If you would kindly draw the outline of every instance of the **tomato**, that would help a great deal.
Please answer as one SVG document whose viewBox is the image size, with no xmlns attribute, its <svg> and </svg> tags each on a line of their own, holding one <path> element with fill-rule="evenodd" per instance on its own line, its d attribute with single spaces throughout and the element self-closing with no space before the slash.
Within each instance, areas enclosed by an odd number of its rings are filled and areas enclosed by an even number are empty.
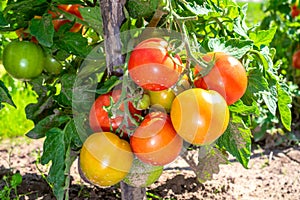
<svg viewBox="0 0 300 200">
<path fill-rule="evenodd" d="M 89 136 L 84 143 L 80 152 L 80 156 L 79 158 L 80 168 L 85 178 L 86 178 L 92 183 L 99 186 L 110 186 L 115 184 L 119 182 L 124 179 L 130 170 L 134 157 L 129 144 L 127 141 L 121 139 L 113 133 L 107 132 L 98 132 L 100 133 L 95 133 Z"/>
<path fill-rule="evenodd" d="M 169 54 L 168 49 L 168 42 L 160 38 L 151 38 L 141 42 L 135 47 L 130 56 L 128 64 L 129 75 L 136 84 L 147 90 L 151 90 L 156 91 L 164 90 L 169 88 L 177 82 L 179 78 L 182 71 L 181 62 L 180 56 L 176 55 L 173 57 Z"/>
<path fill-rule="evenodd" d="M 156 166 L 160 166 L 165 165 L 175 160 L 179 154 L 181 150 L 183 142 L 182 138 L 177 134 L 173 127 L 169 116 L 162 112 L 152 112 L 145 116 L 145 119 L 141 123 L 134 133 L 130 138 L 130 143 L 132 150 L 139 159 L 145 163 Z"/>
<path fill-rule="evenodd" d="M 293 55 L 292 62 L 292 66 L 297 69 L 300 69 L 300 50 L 297 50 Z"/>
<path fill-rule="evenodd" d="M 171 108 L 172 102 L 175 97 L 175 96 L 174 92 L 170 89 L 166 89 L 168 90 L 156 91 L 148 91 L 148 93 L 150 97 L 150 105 L 154 106 L 155 107 L 162 108 L 168 113 L 169 113 Z"/>
<path fill-rule="evenodd" d="M 211 61 L 215 56 L 215 63 L 212 69 L 207 75 L 203 77 L 199 77 L 194 80 L 194 83 L 196 87 L 210 90 L 214 90 L 220 93 L 225 99 L 228 105 L 230 105 L 234 103 L 242 97 L 245 92 L 247 88 L 248 81 L 247 76 L 245 69 L 241 63 L 235 58 L 229 55 L 222 53 L 219 52 L 215 53 L 211 53 L 207 54 L 202 58 L 206 61 Z M 201 67 L 197 66 L 196 67 L 195 73 L 198 73 L 199 69 L 201 72 Z"/>
<path fill-rule="evenodd" d="M 117 103 L 120 98 L 121 94 L 121 90 L 118 89 L 113 91 L 106 94 L 100 95 L 93 104 L 90 111 L 89 116 L 89 123 L 92 130 L 96 132 L 101 131 L 111 131 L 116 132 L 118 128 L 122 128 L 121 129 L 125 134 L 127 128 L 130 128 L 131 124 L 129 124 L 125 127 L 120 127 L 124 119 L 124 118 L 123 114 L 115 116 L 109 116 L 109 112 L 107 112 L 107 108 L 105 107 L 109 107 L 112 104 Z M 128 105 L 132 116 L 134 116 L 134 114 L 140 114 L 140 111 L 136 110 L 133 106 L 131 102 Z M 119 109 L 120 111 L 124 111 L 124 104 L 122 104 Z M 112 100 L 114 102 L 111 102 L 111 98 Z"/>
<path fill-rule="evenodd" d="M 215 141 L 218 137 L 222 135 L 226 129 L 228 125 L 229 119 L 229 110 L 225 100 L 218 92 L 211 90 L 206 90 L 199 88 L 193 88 L 183 92 L 176 96 L 172 104 L 171 111 L 171 120 L 175 130 L 183 139 L 192 144 L 197 145 L 204 145 L 209 144 Z"/>
<path fill-rule="evenodd" d="M 300 10 L 299 10 L 297 5 L 293 5 L 291 8 L 291 14 L 292 18 L 293 18 L 297 17 L 300 13 Z"/>
<path fill-rule="evenodd" d="M 10 43 L 4 48 L 3 55 L 3 63 L 4 67 L 9 74 L 15 78 L 24 80 L 28 80 L 34 78 L 38 76 L 42 73 L 44 64 L 44 53 L 41 47 L 34 43 L 27 41 L 15 41 Z"/>
<path fill-rule="evenodd" d="M 49 73 L 52 74 L 56 74 L 56 75 L 61 73 L 63 67 L 60 62 L 56 60 L 56 59 L 49 55 L 46 55 L 45 57 L 44 70 Z"/>
<path fill-rule="evenodd" d="M 57 6 L 60 10 L 70 13 L 81 19 L 83 19 L 81 14 L 79 10 L 79 8 L 83 7 L 82 5 L 78 4 L 61 4 Z M 53 20 L 52 21 L 55 31 L 58 31 L 61 26 L 68 23 L 71 23 L 71 21 L 63 18 L 63 14 L 52 12 L 54 11 L 48 11 L 52 16 Z M 72 32 L 79 32 L 83 25 L 79 23 L 75 23 L 69 31 Z"/>
<path fill-rule="evenodd" d="M 137 107 L 139 110 L 144 110 L 148 108 L 149 108 L 150 104 L 150 98 L 148 94 L 143 94 L 142 98 L 139 100 Z"/>
</svg>

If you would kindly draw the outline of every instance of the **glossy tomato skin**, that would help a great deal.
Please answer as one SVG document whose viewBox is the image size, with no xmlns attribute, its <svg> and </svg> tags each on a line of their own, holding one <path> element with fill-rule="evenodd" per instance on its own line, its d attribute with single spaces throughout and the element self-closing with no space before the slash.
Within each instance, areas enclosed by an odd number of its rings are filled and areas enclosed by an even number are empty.
<svg viewBox="0 0 300 200">
<path fill-rule="evenodd" d="M 212 69 L 207 75 L 203 77 L 199 77 L 194 80 L 194 83 L 196 87 L 210 90 L 214 90 L 220 93 L 225 99 L 228 105 L 230 105 L 234 103 L 241 98 L 244 94 L 247 88 L 248 80 L 245 68 L 240 62 L 240 61 L 233 57 L 223 53 L 218 52 L 214 53 L 210 53 L 205 55 L 203 59 L 208 62 L 215 58 L 215 63 Z M 198 73 L 198 71 L 201 71 L 201 67 L 197 66 L 196 67 L 195 73 Z"/>
<path fill-rule="evenodd" d="M 182 147 L 183 141 L 181 137 L 177 134 L 173 127 L 170 119 L 168 115 L 162 112 L 153 112 L 148 114 L 134 133 L 130 138 L 130 144 L 133 151 L 138 158 L 145 163 L 156 166 L 162 166 L 172 162 L 176 159 L 180 152 Z"/>
<path fill-rule="evenodd" d="M 175 97 L 175 93 L 170 89 L 166 89 L 168 90 L 154 91 L 148 91 L 148 93 L 150 97 L 150 105 L 152 105 L 152 106 L 164 109 L 167 113 L 169 113 L 171 108 L 172 102 L 173 101 Z"/>
<path fill-rule="evenodd" d="M 42 73 L 44 64 L 44 53 L 41 47 L 34 43 L 27 41 L 13 41 L 7 45 L 4 49 L 3 54 L 3 63 L 4 67 L 8 73 L 12 76 L 17 79 L 25 80 L 29 80 L 38 76 Z"/>
<path fill-rule="evenodd" d="M 134 157 L 129 144 L 127 141 L 121 139 L 113 133 L 109 132 L 100 132 L 92 134 L 88 137 L 84 143 L 80 152 L 80 159 L 79 157 L 80 168 L 85 178 L 87 178 L 89 182 L 99 186 L 110 186 L 115 184 L 119 182 L 124 179 L 130 170 Z"/>
<path fill-rule="evenodd" d="M 141 42 L 135 47 L 130 56 L 128 64 L 128 68 L 130 76 L 136 84 L 147 90 L 157 91 L 164 90 L 169 88 L 177 82 L 179 78 L 182 71 L 181 60 L 179 56 L 177 55 L 173 57 L 168 53 L 168 42 L 160 38 L 151 38 Z"/>
<path fill-rule="evenodd" d="M 118 102 L 119 99 L 121 95 L 121 90 L 117 89 L 110 92 L 106 94 L 101 95 L 96 99 L 91 108 L 89 115 L 89 123 L 91 128 L 94 132 L 105 131 L 112 131 L 114 132 L 119 128 L 124 131 L 124 130 L 129 127 L 123 127 L 125 128 L 120 127 L 121 124 L 124 119 L 124 115 L 120 115 L 109 117 L 109 113 L 106 111 L 105 107 L 109 107 L 111 104 L 111 97 L 114 103 Z M 136 110 L 130 102 L 129 105 L 129 109 L 132 115 L 136 114 L 140 114 L 140 111 Z M 124 111 L 124 104 L 121 104 L 120 108 L 118 108 L 122 111 Z M 131 126 L 130 124 L 127 126 Z"/>
<path fill-rule="evenodd" d="M 300 69 L 300 50 L 297 50 L 293 55 L 292 62 L 292 66 L 297 69 Z"/>
<path fill-rule="evenodd" d="M 197 145 L 205 145 L 209 144 L 213 142 L 224 133 L 228 125 L 229 119 L 229 110 L 225 100 L 218 92 L 211 90 L 208 91 L 200 88 L 192 88 L 181 93 L 175 98 L 172 104 L 171 112 L 170 114 L 173 126 L 177 133 L 186 141 L 192 144 Z"/>
</svg>

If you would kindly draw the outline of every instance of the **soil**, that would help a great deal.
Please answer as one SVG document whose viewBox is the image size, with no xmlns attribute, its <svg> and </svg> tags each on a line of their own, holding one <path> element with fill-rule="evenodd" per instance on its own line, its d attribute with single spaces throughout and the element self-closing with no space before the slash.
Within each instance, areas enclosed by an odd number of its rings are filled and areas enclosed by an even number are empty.
<svg viewBox="0 0 300 200">
<path fill-rule="evenodd" d="M 291 147 L 281 148 L 258 149 L 254 150 L 249 164 L 249 169 L 244 169 L 239 163 L 232 159 L 232 164 L 228 165 L 221 165 L 219 174 L 214 174 L 213 179 L 202 184 L 198 182 L 195 176 L 183 159 L 178 159 L 166 168 L 159 180 L 146 189 L 149 199 L 200 199 L 257 200 L 300 200 L 300 145 Z M 21 185 L 17 188 L 17 193 L 20 199 L 55 199 L 51 192 L 51 190 L 44 178 L 49 166 L 42 166 L 38 161 L 41 155 L 42 148 L 43 144 L 43 140 L 31 140 L 24 138 L 0 141 L 0 191 L 4 188 L 5 184 L 3 180 L 4 176 L 8 177 L 14 173 L 19 172 L 23 178 Z M 120 199 L 121 194 L 118 186 L 103 188 L 96 187 L 88 184 L 81 180 L 78 174 L 76 163 L 72 167 L 72 180 L 69 193 L 71 199 Z M 11 198 L 15 197 L 12 194 Z"/>
</svg>

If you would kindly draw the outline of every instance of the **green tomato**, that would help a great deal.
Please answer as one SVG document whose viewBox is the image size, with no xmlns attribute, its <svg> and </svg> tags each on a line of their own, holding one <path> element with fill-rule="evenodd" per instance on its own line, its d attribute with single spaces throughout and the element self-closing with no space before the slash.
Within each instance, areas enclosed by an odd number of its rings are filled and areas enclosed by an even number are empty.
<svg viewBox="0 0 300 200">
<path fill-rule="evenodd" d="M 137 107 L 139 110 L 143 110 L 147 109 L 150 105 L 150 98 L 148 94 L 143 94 L 142 98 L 139 100 Z"/>
<path fill-rule="evenodd" d="M 127 175 L 124 179 L 123 181 L 129 185 L 133 186 L 134 187 L 146 187 L 158 180 L 161 175 L 163 171 L 163 166 L 155 166 L 148 164 L 145 163 L 141 161 L 137 158 L 136 157 L 133 161 L 132 167 Z"/>
<path fill-rule="evenodd" d="M 3 65 L 6 71 L 13 77 L 17 79 L 25 80 L 29 80 L 38 76 L 42 73 L 44 64 L 44 53 L 41 47 L 34 43 L 27 41 L 15 41 L 10 43 L 4 48 L 3 55 Z"/>
<path fill-rule="evenodd" d="M 161 108 L 165 109 L 166 112 L 169 113 L 171 108 L 172 103 L 175 97 L 175 96 L 174 92 L 170 89 L 166 89 L 168 90 L 156 91 L 148 91 L 148 93 L 150 97 L 150 105 L 153 105 L 151 106 Z"/>
<path fill-rule="evenodd" d="M 61 73 L 63 67 L 62 67 L 61 63 L 51 56 L 49 55 L 47 55 L 45 59 L 44 67 L 45 71 L 51 74 L 55 74 L 56 75 Z"/>
</svg>

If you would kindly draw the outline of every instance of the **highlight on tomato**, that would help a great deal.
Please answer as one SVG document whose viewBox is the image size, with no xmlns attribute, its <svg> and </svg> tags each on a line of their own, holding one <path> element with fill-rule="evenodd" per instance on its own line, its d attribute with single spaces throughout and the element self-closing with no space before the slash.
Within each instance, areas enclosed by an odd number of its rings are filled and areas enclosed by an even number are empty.
<svg viewBox="0 0 300 200">
<path fill-rule="evenodd" d="M 126 134 L 126 130 L 133 124 L 125 124 L 125 126 L 120 127 L 124 119 L 124 103 L 121 104 L 117 112 L 116 110 L 114 114 L 110 109 L 112 105 L 118 102 L 121 96 L 121 92 L 123 92 L 119 89 L 116 89 L 108 93 L 100 95 L 95 101 L 92 106 L 90 110 L 89 117 L 89 123 L 91 128 L 94 132 L 103 131 L 110 131 L 115 132 L 119 129 L 124 134 Z M 133 117 L 136 117 L 133 115 L 137 114 L 140 114 L 140 111 L 134 108 L 133 104 L 130 101 L 128 104 L 129 110 Z M 122 111 L 119 114 L 118 111 Z"/>
<path fill-rule="evenodd" d="M 229 110 L 225 100 L 218 92 L 211 90 L 206 90 L 199 88 L 193 88 L 185 91 L 176 96 L 172 104 L 171 111 L 170 115 L 173 126 L 177 133 L 186 141 L 192 144 L 197 145 L 205 145 L 209 144 L 213 142 L 224 133 L 228 125 L 229 119 Z"/>
<path fill-rule="evenodd" d="M 181 137 L 177 134 L 172 125 L 170 118 L 166 113 L 160 112 L 152 112 L 147 115 L 133 134 L 130 138 L 130 143 L 132 150 L 137 157 L 143 162 L 151 165 L 158 166 L 162 166 L 170 163 L 176 159 L 180 153 L 183 145 L 183 141 Z"/>
<path fill-rule="evenodd" d="M 130 170 L 132 165 L 134 156 L 131 150 L 130 146 L 128 142 L 119 138 L 118 136 L 113 133 L 109 132 L 99 132 L 91 135 L 86 139 L 84 143 L 80 152 L 79 161 L 79 166 L 81 171 L 83 175 L 87 180 L 93 184 L 100 186 L 109 186 L 114 185 L 124 179 Z"/>
<path fill-rule="evenodd" d="M 168 42 L 163 39 L 159 38 L 151 38 L 143 41 L 137 45 L 131 53 L 128 64 L 129 75 L 135 83 L 144 89 L 148 90 L 157 91 L 164 90 L 169 88 L 175 84 L 178 80 L 182 71 L 181 63 L 182 63 L 180 58 L 178 55 L 172 56 L 169 52 L 169 46 Z"/>
<path fill-rule="evenodd" d="M 232 56 L 219 52 L 211 52 L 202 57 L 207 62 L 214 60 L 214 65 L 211 70 L 206 76 L 202 77 L 198 75 L 199 71 L 201 72 L 202 68 L 201 66 L 196 66 L 195 69 L 196 79 L 195 77 L 194 83 L 197 88 L 201 88 L 209 90 L 214 90 L 220 93 L 225 99 L 228 105 L 230 105 L 234 103 L 242 97 L 246 91 L 248 83 L 247 73 L 244 67 L 241 62 Z"/>
</svg>

